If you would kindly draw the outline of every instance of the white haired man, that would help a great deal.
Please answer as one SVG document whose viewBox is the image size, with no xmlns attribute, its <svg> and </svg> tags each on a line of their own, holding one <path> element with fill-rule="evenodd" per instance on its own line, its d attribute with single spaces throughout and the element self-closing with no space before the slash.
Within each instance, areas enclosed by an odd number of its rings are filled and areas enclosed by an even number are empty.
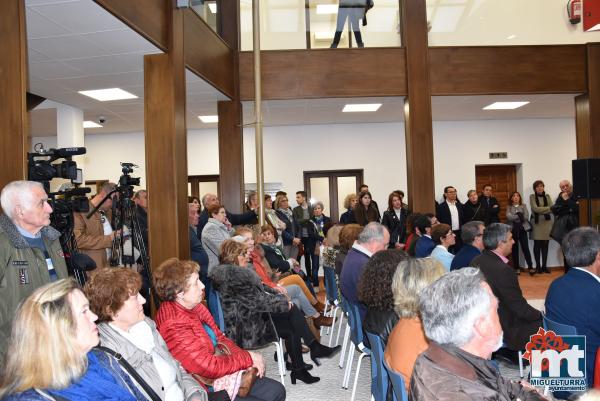
<svg viewBox="0 0 600 401">
<path fill-rule="evenodd" d="M 501 346 L 503 334 L 498 315 L 498 301 L 478 269 L 467 267 L 446 274 L 424 289 L 419 297 L 419 304 L 425 336 L 430 339 L 430 347 L 418 357 L 413 372 L 410 388 L 410 399 L 419 401 L 442 400 L 454 401 L 473 400 L 518 400 L 525 401 L 542 400 L 546 399 L 527 383 L 508 380 L 502 377 L 497 368 L 490 362 L 491 354 Z"/>
<path fill-rule="evenodd" d="M 29 181 L 13 181 L 3 188 L 0 197 L 0 202 L 4 214 L 0 215 L 0 362 L 6 349 L 14 316 L 19 303 L 30 295 L 37 288 L 53 281 L 67 277 L 68 273 L 59 239 L 61 233 L 49 226 L 52 209 L 48 202 L 48 198 L 41 183 Z"/>
</svg>

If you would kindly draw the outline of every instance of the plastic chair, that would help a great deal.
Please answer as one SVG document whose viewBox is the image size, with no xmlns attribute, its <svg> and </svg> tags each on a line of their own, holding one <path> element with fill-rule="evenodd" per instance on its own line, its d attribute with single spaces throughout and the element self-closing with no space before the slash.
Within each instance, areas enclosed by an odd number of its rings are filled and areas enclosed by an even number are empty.
<svg viewBox="0 0 600 401">
<path fill-rule="evenodd" d="M 330 336 L 328 346 L 331 347 L 333 342 L 333 338 L 335 333 L 335 326 L 337 318 L 337 314 L 340 309 L 338 305 L 337 291 L 337 284 L 335 280 L 335 273 L 332 268 L 328 266 L 324 266 L 325 275 L 324 277 L 324 281 L 326 292 L 326 298 L 324 315 L 333 317 L 332 323 L 331 327 L 327 327 L 327 332 Z M 337 338 L 334 346 L 337 346 L 339 339 L 339 332 L 341 329 L 341 325 L 339 325 Z M 320 334 L 323 335 L 324 326 L 322 326 L 320 330 Z M 342 319 L 341 315 L 339 319 Z"/>
<path fill-rule="evenodd" d="M 392 385 L 393 393 L 393 401 L 408 401 L 408 396 L 407 394 L 403 377 L 397 372 L 391 368 L 389 366 L 383 357 L 383 364 L 387 372 Z"/>
<path fill-rule="evenodd" d="M 352 343 L 359 349 L 360 353 L 358 360 L 353 387 L 351 398 L 351 401 L 354 401 L 358 379 L 363 358 L 366 356 L 371 356 L 371 351 L 363 343 L 363 330 L 362 323 L 358 306 L 346 300 L 345 303 L 348 309 L 348 320 L 350 328 L 350 334 Z M 349 384 L 355 348 L 349 343 L 350 351 L 348 355 L 347 364 L 342 387 L 348 389 Z"/>
<path fill-rule="evenodd" d="M 372 379 L 371 384 L 371 393 L 375 401 L 386 401 L 389 383 L 389 379 L 387 370 L 384 366 L 383 362 L 384 358 L 384 349 L 383 342 L 380 336 L 369 332 L 365 332 L 370 343 L 372 356 L 371 361 L 371 375 Z"/>
</svg>

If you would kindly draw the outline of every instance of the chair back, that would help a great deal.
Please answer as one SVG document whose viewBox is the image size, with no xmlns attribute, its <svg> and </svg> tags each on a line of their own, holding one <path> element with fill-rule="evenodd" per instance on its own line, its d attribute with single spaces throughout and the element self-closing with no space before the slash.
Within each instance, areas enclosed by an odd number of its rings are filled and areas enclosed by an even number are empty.
<svg viewBox="0 0 600 401">
<path fill-rule="evenodd" d="M 371 348 L 371 370 L 372 381 L 371 384 L 371 392 L 375 400 L 376 401 L 386 401 L 389 384 L 389 379 L 387 371 L 383 364 L 384 356 L 384 349 L 383 342 L 380 336 L 369 332 L 366 332 Z"/>
<path fill-rule="evenodd" d="M 215 322 L 221 331 L 221 332 L 225 332 L 225 325 L 221 302 L 219 293 L 214 290 L 209 294 L 210 299 L 208 300 L 209 308 Z"/>
<path fill-rule="evenodd" d="M 357 346 L 363 342 L 363 332 L 362 323 L 358 306 L 344 298 L 343 301 L 348 317 L 348 323 L 350 327 L 351 332 L 350 333 L 352 342 Z"/>
<path fill-rule="evenodd" d="M 575 326 L 559 323 L 550 319 L 544 314 L 543 317 L 543 325 L 545 330 L 549 330 L 553 331 L 558 335 L 577 335 L 577 331 Z"/>
<path fill-rule="evenodd" d="M 408 397 L 405 386 L 404 380 L 402 376 L 391 368 L 389 366 L 383 357 L 383 364 L 388 373 L 389 379 L 392 385 L 393 393 L 393 401 L 408 401 Z"/>
</svg>

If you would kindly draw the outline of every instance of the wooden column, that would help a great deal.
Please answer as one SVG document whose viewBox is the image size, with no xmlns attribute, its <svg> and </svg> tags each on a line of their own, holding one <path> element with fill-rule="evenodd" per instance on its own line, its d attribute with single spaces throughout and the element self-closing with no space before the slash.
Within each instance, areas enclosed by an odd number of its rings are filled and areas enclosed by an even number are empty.
<svg viewBox="0 0 600 401">
<path fill-rule="evenodd" d="M 576 125 L 577 158 L 600 158 L 600 44 L 587 44 L 587 93 L 575 97 Z M 588 204 L 587 200 L 580 200 L 580 225 L 596 225 L 600 223 L 595 217 L 600 211 L 600 200 L 592 200 L 592 223 L 588 218 Z"/>
<path fill-rule="evenodd" d="M 26 178 L 26 146 L 28 135 L 28 120 L 26 103 L 27 81 L 27 44 L 24 0 L 0 1 L 0 31 L 2 55 L 0 61 L 0 190 L 9 182 Z"/>
<path fill-rule="evenodd" d="M 189 236 L 187 216 L 187 145 L 185 117 L 185 73 L 183 47 L 183 22 L 181 10 L 172 9 L 169 44 L 169 50 L 167 54 L 144 55 L 145 119 L 145 142 L 147 187 L 149 194 L 149 237 L 151 266 L 155 268 L 166 259 L 172 257 L 188 259 L 190 254 Z"/>
<path fill-rule="evenodd" d="M 402 37 L 406 53 L 407 95 L 404 106 L 407 166 L 408 196 L 409 205 L 415 212 L 434 212 L 434 170 L 430 79 L 429 67 L 426 8 L 424 0 L 400 0 L 402 19 Z"/>
<path fill-rule="evenodd" d="M 229 211 L 236 213 L 241 212 L 244 199 L 244 169 L 243 146 L 243 125 L 242 106 L 240 101 L 239 78 L 239 45 L 240 41 L 239 34 L 239 0 L 220 0 L 219 7 L 219 34 L 222 38 L 234 52 L 233 84 L 234 92 L 232 101 L 218 101 L 218 115 L 219 119 L 218 128 L 219 162 L 220 188 L 220 199 Z"/>
</svg>

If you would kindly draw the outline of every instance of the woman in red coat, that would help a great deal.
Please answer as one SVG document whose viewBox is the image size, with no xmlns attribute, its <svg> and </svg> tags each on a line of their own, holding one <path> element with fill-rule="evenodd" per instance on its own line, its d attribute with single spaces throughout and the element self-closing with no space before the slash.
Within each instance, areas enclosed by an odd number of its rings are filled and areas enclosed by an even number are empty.
<svg viewBox="0 0 600 401">
<path fill-rule="evenodd" d="M 233 400 L 262 401 L 285 401 L 285 388 L 277 381 L 264 377 L 265 368 L 263 359 L 259 354 L 241 349 L 218 329 L 208 309 L 202 303 L 204 287 L 198 276 L 199 265 L 192 261 L 181 261 L 176 258 L 171 258 L 161 264 L 153 274 L 157 294 L 163 301 L 155 317 L 155 322 L 171 353 L 189 373 L 196 375 L 204 383 L 209 383 L 214 380 L 253 367 L 257 368 L 259 377 L 246 397 L 236 396 Z"/>
</svg>

